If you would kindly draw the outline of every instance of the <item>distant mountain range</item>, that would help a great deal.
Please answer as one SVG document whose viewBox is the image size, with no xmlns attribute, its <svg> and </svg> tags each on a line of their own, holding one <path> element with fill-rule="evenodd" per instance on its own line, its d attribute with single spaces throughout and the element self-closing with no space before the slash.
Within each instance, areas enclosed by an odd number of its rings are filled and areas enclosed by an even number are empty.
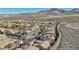
<svg viewBox="0 0 79 59">
<path fill-rule="evenodd" d="M 61 8 L 52 8 L 48 10 L 44 10 L 34 13 L 27 13 L 15 14 L 0 14 L 0 19 L 36 19 L 40 18 L 45 17 L 56 15 L 63 15 L 61 14 L 66 15 L 77 13 L 78 14 L 79 12 L 79 8 L 73 8 L 72 10 L 68 11 L 65 10 Z"/>
<path fill-rule="evenodd" d="M 49 10 L 40 11 L 40 13 L 44 13 L 53 14 L 58 14 L 68 12 L 66 10 L 57 8 L 52 8 Z"/>
<path fill-rule="evenodd" d="M 73 8 L 72 10 L 68 11 L 61 8 L 52 8 L 48 10 L 42 10 L 36 13 L 26 13 L 22 14 L 25 15 L 32 15 L 32 14 L 34 15 L 32 16 L 37 15 L 35 16 L 40 15 L 38 16 L 43 15 L 41 16 L 48 15 L 57 15 L 64 14 L 68 14 L 79 13 L 79 8 Z"/>
<path fill-rule="evenodd" d="M 72 10 L 68 11 L 65 10 L 60 8 L 51 8 L 50 10 L 46 10 L 40 11 L 40 13 L 44 13 L 51 14 L 57 14 L 70 13 L 79 13 L 79 8 L 73 8 Z"/>
<path fill-rule="evenodd" d="M 70 11 L 71 12 L 76 12 L 77 13 L 78 12 L 79 14 L 79 8 L 75 8 Z"/>
</svg>

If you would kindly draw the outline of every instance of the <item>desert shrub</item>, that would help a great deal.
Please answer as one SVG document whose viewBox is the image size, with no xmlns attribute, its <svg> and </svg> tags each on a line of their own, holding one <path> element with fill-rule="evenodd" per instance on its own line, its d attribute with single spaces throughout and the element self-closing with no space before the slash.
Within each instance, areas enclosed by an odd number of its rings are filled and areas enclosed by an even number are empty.
<svg viewBox="0 0 79 59">
<path fill-rule="evenodd" d="M 18 25 L 16 24 L 14 24 L 10 27 L 13 29 L 18 27 Z"/>
<path fill-rule="evenodd" d="M 3 28 L 4 26 L 1 22 L 0 24 L 0 28 Z"/>
<path fill-rule="evenodd" d="M 41 24 L 40 28 L 39 28 L 41 33 L 44 33 L 46 31 L 44 26 L 42 25 Z"/>
<path fill-rule="evenodd" d="M 3 33 L 0 29 L 0 34 L 4 34 Z"/>
<path fill-rule="evenodd" d="M 11 48 L 13 46 L 12 43 L 10 43 L 4 46 L 6 47 L 3 48 Z"/>
<path fill-rule="evenodd" d="M 18 45 L 21 43 L 18 41 L 13 42 Z"/>
<path fill-rule="evenodd" d="M 27 39 L 23 40 L 23 44 L 25 45 L 29 45 L 30 39 L 25 38 Z"/>
<path fill-rule="evenodd" d="M 8 28 L 8 25 L 5 25 L 4 28 Z"/>
</svg>

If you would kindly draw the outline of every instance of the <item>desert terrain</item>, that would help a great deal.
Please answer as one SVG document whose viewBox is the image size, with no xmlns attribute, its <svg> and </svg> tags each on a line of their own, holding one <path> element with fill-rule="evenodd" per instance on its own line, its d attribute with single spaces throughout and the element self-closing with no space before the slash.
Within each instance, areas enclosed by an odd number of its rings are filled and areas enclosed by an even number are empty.
<svg viewBox="0 0 79 59">
<path fill-rule="evenodd" d="M 56 8 L 52 8 L 49 10 L 44 10 L 36 13 L 32 13 L 18 14 L 1 14 L 0 17 L 0 50 L 78 50 L 79 48 L 79 44 L 78 46 L 79 42 L 79 10 L 78 8 L 74 8 L 70 11 L 66 11 L 62 9 Z"/>
</svg>

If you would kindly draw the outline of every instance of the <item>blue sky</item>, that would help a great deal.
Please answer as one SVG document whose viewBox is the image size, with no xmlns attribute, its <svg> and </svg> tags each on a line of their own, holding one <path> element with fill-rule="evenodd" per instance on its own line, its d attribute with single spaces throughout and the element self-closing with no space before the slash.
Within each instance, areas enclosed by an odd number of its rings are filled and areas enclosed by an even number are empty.
<svg viewBox="0 0 79 59">
<path fill-rule="evenodd" d="M 68 11 L 74 9 L 72 8 L 65 8 L 63 9 Z"/>
<path fill-rule="evenodd" d="M 23 13 L 36 12 L 43 10 L 49 10 L 51 8 L 0 8 L 0 14 L 12 14 Z M 63 8 L 66 10 L 71 10 L 73 8 Z"/>
</svg>

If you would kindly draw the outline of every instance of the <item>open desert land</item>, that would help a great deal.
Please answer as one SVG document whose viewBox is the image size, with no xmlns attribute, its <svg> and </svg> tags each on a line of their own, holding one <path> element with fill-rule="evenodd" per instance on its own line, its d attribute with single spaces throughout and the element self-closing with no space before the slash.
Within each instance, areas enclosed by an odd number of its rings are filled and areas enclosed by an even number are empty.
<svg viewBox="0 0 79 59">
<path fill-rule="evenodd" d="M 0 49 L 3 50 L 1 49 L 6 50 L 4 49 L 9 50 L 76 50 L 74 49 L 78 50 L 79 48 L 79 9 L 74 9 L 74 10 L 78 10 L 77 12 L 73 12 L 73 9 L 71 13 L 71 10 L 70 12 L 64 11 L 60 9 L 55 9 L 57 8 L 49 10 L 43 11 L 41 11 L 37 13 L 21 14 L 4 14 L 0 15 Z"/>
</svg>

